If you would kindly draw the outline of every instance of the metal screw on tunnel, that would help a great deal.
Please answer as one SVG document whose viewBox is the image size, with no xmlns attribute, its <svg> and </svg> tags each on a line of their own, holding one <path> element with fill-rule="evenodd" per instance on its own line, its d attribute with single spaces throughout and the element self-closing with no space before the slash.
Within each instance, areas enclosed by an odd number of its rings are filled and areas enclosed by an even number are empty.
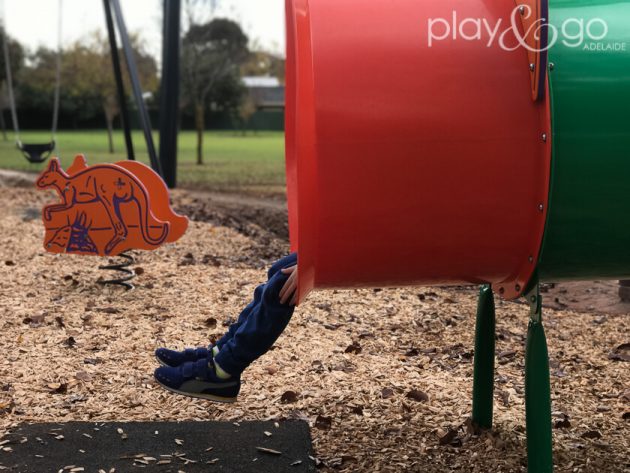
<svg viewBox="0 0 630 473">
<path fill-rule="evenodd" d="M 521 15 L 524 15 L 525 11 L 525 6 L 523 6 L 521 5 L 518 10 Z"/>
<path fill-rule="evenodd" d="M 528 258 L 529 262 L 532 263 L 533 263 L 534 259 L 532 255 L 531 254 Z"/>
<path fill-rule="evenodd" d="M 521 286 L 517 284 L 516 283 L 515 288 L 516 292 L 520 292 L 521 288 Z"/>
<path fill-rule="evenodd" d="M 542 141 L 546 143 L 548 138 L 548 135 L 545 133 L 543 133 L 542 136 Z"/>
<path fill-rule="evenodd" d="M 531 72 L 535 71 L 535 69 L 536 67 L 534 63 L 530 63 L 529 66 L 530 71 L 533 71 Z"/>
<path fill-rule="evenodd" d="M 554 70 L 555 66 L 555 63 L 551 62 L 549 64 L 549 68 L 550 70 Z"/>
<path fill-rule="evenodd" d="M 538 207 L 539 211 L 543 212 L 542 211 L 544 210 L 544 206 L 541 202 L 541 205 L 540 203 Z"/>
</svg>

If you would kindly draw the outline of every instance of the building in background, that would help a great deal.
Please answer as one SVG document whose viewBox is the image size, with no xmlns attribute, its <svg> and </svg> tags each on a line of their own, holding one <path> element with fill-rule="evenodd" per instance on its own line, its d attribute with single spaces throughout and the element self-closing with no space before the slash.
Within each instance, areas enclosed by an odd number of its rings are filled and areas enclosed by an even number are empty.
<svg viewBox="0 0 630 473">
<path fill-rule="evenodd" d="M 241 79 L 247 90 L 247 96 L 245 101 L 252 108 L 252 112 L 249 122 L 249 130 L 284 130 L 285 91 L 285 87 L 277 77 L 265 76 L 246 76 Z"/>
</svg>

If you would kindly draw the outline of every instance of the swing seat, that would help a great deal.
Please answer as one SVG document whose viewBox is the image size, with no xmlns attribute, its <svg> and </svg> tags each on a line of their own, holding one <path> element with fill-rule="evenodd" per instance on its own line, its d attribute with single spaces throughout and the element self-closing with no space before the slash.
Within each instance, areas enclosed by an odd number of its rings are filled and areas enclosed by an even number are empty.
<svg viewBox="0 0 630 473">
<path fill-rule="evenodd" d="M 36 164 L 45 162 L 50 156 L 54 150 L 56 145 L 54 140 L 50 142 L 42 144 L 25 144 L 21 143 L 21 142 L 17 144 L 18 149 L 22 152 L 23 156 L 30 162 Z"/>
</svg>

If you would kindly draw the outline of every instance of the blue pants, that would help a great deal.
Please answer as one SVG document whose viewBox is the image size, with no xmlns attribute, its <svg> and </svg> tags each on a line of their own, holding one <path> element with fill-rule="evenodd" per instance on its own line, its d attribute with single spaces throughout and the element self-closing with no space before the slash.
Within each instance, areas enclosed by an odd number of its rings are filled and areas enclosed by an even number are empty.
<svg viewBox="0 0 630 473">
<path fill-rule="evenodd" d="M 215 358 L 216 363 L 226 372 L 235 376 L 239 375 L 255 360 L 264 354 L 270 349 L 289 323 L 295 307 L 291 305 L 280 303 L 279 293 L 288 278 L 281 270 L 297 264 L 297 254 L 293 253 L 275 263 L 268 271 L 268 281 L 255 289 L 253 301 L 242 311 L 237 322 L 231 325 L 228 331 L 216 344 L 220 351 Z"/>
</svg>

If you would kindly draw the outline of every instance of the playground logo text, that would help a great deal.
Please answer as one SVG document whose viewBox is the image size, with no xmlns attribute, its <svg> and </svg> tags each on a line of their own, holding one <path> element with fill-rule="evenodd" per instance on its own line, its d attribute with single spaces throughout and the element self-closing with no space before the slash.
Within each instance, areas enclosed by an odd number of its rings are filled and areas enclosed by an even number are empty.
<svg viewBox="0 0 630 473">
<path fill-rule="evenodd" d="M 521 33 L 521 18 L 529 19 L 533 13 L 531 7 L 525 5 L 515 8 L 510 16 L 510 25 L 501 18 L 495 21 L 490 21 L 485 18 L 459 17 L 455 10 L 450 18 L 429 18 L 427 34 L 428 47 L 432 47 L 441 41 L 477 41 L 485 43 L 488 48 L 497 46 L 506 51 L 514 51 L 521 47 L 525 48 L 531 51 L 545 51 L 560 43 L 566 47 L 573 48 L 580 48 L 586 51 L 601 52 L 619 52 L 630 51 L 628 43 L 608 41 L 609 25 L 603 18 L 567 18 L 559 25 L 549 24 L 545 18 L 534 20 L 528 30 Z M 548 36 L 547 44 L 540 48 L 534 48 L 526 41 L 531 34 L 537 41 L 542 38 L 544 33 Z"/>
</svg>

